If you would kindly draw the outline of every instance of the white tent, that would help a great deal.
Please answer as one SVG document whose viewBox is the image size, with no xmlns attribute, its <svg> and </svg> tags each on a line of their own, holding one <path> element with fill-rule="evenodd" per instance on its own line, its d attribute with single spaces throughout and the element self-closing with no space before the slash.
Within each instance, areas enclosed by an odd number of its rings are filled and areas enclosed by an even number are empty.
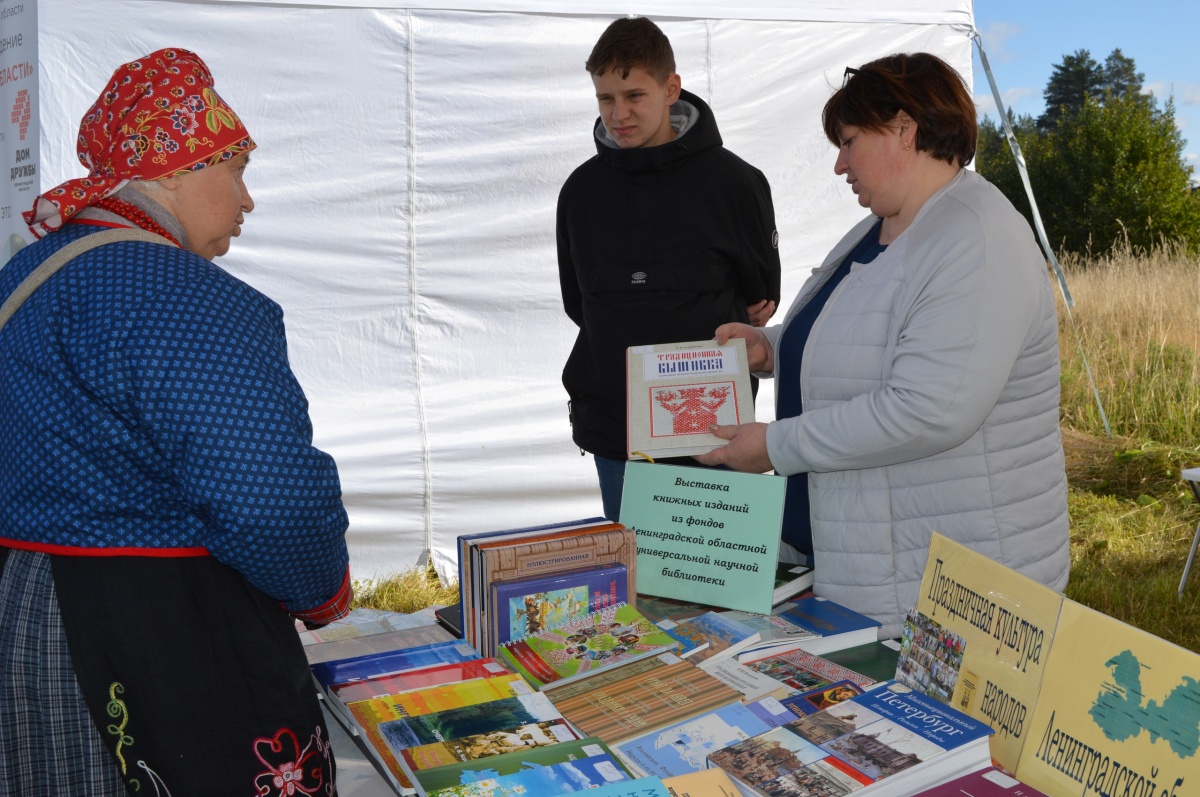
<svg viewBox="0 0 1200 797">
<path fill-rule="evenodd" d="M 560 373 L 576 331 L 560 307 L 554 246 L 554 208 L 560 185 L 572 169 L 595 152 L 589 132 L 597 111 L 584 62 L 596 38 L 616 15 L 639 14 L 654 17 L 673 42 L 684 86 L 712 104 L 727 147 L 764 171 L 773 189 L 784 271 L 782 311 L 831 245 L 864 212 L 832 168 L 835 153 L 820 131 L 819 111 L 847 67 L 896 51 L 935 51 L 971 80 L 971 0 L 773 0 L 616 3 L 599 0 L 466 0 L 462 2 L 142 0 L 38 0 L 42 190 L 83 173 L 73 154 L 77 122 L 118 64 L 166 45 L 196 50 L 211 66 L 220 92 L 240 114 L 259 144 L 247 179 L 258 206 L 222 266 L 280 302 L 286 312 L 292 364 L 309 396 L 317 445 L 337 458 L 351 523 L 348 535 L 355 578 L 369 578 L 407 569 L 428 557 L 445 574 L 455 571 L 455 537 L 461 533 L 599 515 L 600 503 L 593 465 L 572 445 Z M 770 386 L 759 395 L 759 417 L 772 417 Z"/>
</svg>

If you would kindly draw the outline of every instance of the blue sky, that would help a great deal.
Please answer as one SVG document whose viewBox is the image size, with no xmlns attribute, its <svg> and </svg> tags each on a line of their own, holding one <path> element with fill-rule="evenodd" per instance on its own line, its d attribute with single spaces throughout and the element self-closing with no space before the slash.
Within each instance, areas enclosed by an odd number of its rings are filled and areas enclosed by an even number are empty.
<svg viewBox="0 0 1200 797">
<path fill-rule="evenodd" d="M 1200 0 L 1139 0 L 1135 2 L 1048 0 L 974 0 L 975 23 L 1006 106 L 1011 106 L 1017 114 L 1039 115 L 1044 109 L 1043 92 L 1055 64 L 1079 49 L 1088 49 L 1093 59 L 1101 63 L 1115 47 L 1133 60 L 1145 79 L 1145 85 L 1161 103 L 1169 95 L 1174 97 L 1177 124 L 1186 140 L 1185 157 L 1197 172 L 1192 179 L 1200 178 L 1200 61 L 1197 57 L 1197 41 L 1200 36 Z M 976 51 L 973 90 L 980 112 L 996 120 L 999 116 Z"/>
</svg>

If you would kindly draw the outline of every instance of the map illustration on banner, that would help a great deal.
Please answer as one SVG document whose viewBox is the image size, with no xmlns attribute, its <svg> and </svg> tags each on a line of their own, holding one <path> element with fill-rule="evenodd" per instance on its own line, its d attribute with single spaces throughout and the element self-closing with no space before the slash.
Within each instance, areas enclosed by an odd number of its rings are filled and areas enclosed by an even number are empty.
<svg viewBox="0 0 1200 797">
<path fill-rule="evenodd" d="M 32 238 L 20 213 L 31 208 L 35 197 L 40 193 L 39 165 L 40 161 L 38 111 L 37 0 L 11 1 L 0 3 L 0 86 L 0 151 L 3 159 L 4 177 L 0 184 L 0 268 Z"/>
</svg>

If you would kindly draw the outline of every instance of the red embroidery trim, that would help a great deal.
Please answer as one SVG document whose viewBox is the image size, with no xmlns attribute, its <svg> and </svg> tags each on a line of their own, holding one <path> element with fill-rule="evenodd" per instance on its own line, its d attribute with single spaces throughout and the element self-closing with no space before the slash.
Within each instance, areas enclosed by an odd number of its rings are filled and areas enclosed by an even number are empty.
<svg viewBox="0 0 1200 797">
<path fill-rule="evenodd" d="M 160 225 L 142 209 L 126 201 L 110 196 L 98 202 L 96 206 L 120 216 L 143 230 L 157 234 L 171 241 L 179 248 L 183 248 L 181 243 L 173 235 Z"/>
</svg>

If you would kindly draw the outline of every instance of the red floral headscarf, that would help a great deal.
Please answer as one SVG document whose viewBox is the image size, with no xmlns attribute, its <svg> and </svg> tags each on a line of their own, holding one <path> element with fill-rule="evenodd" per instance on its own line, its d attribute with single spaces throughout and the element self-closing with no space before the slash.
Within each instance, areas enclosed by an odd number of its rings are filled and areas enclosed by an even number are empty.
<svg viewBox="0 0 1200 797">
<path fill-rule="evenodd" d="M 157 51 L 116 69 L 105 91 L 80 122 L 77 149 L 79 160 L 89 170 L 86 178 L 70 180 L 37 197 L 33 209 L 22 215 L 36 237 L 57 229 L 76 214 L 119 190 L 129 179 L 156 180 L 210 166 L 248 151 L 256 147 L 238 116 L 215 92 L 212 75 L 200 56 L 184 49 L 172 48 Z"/>
</svg>

